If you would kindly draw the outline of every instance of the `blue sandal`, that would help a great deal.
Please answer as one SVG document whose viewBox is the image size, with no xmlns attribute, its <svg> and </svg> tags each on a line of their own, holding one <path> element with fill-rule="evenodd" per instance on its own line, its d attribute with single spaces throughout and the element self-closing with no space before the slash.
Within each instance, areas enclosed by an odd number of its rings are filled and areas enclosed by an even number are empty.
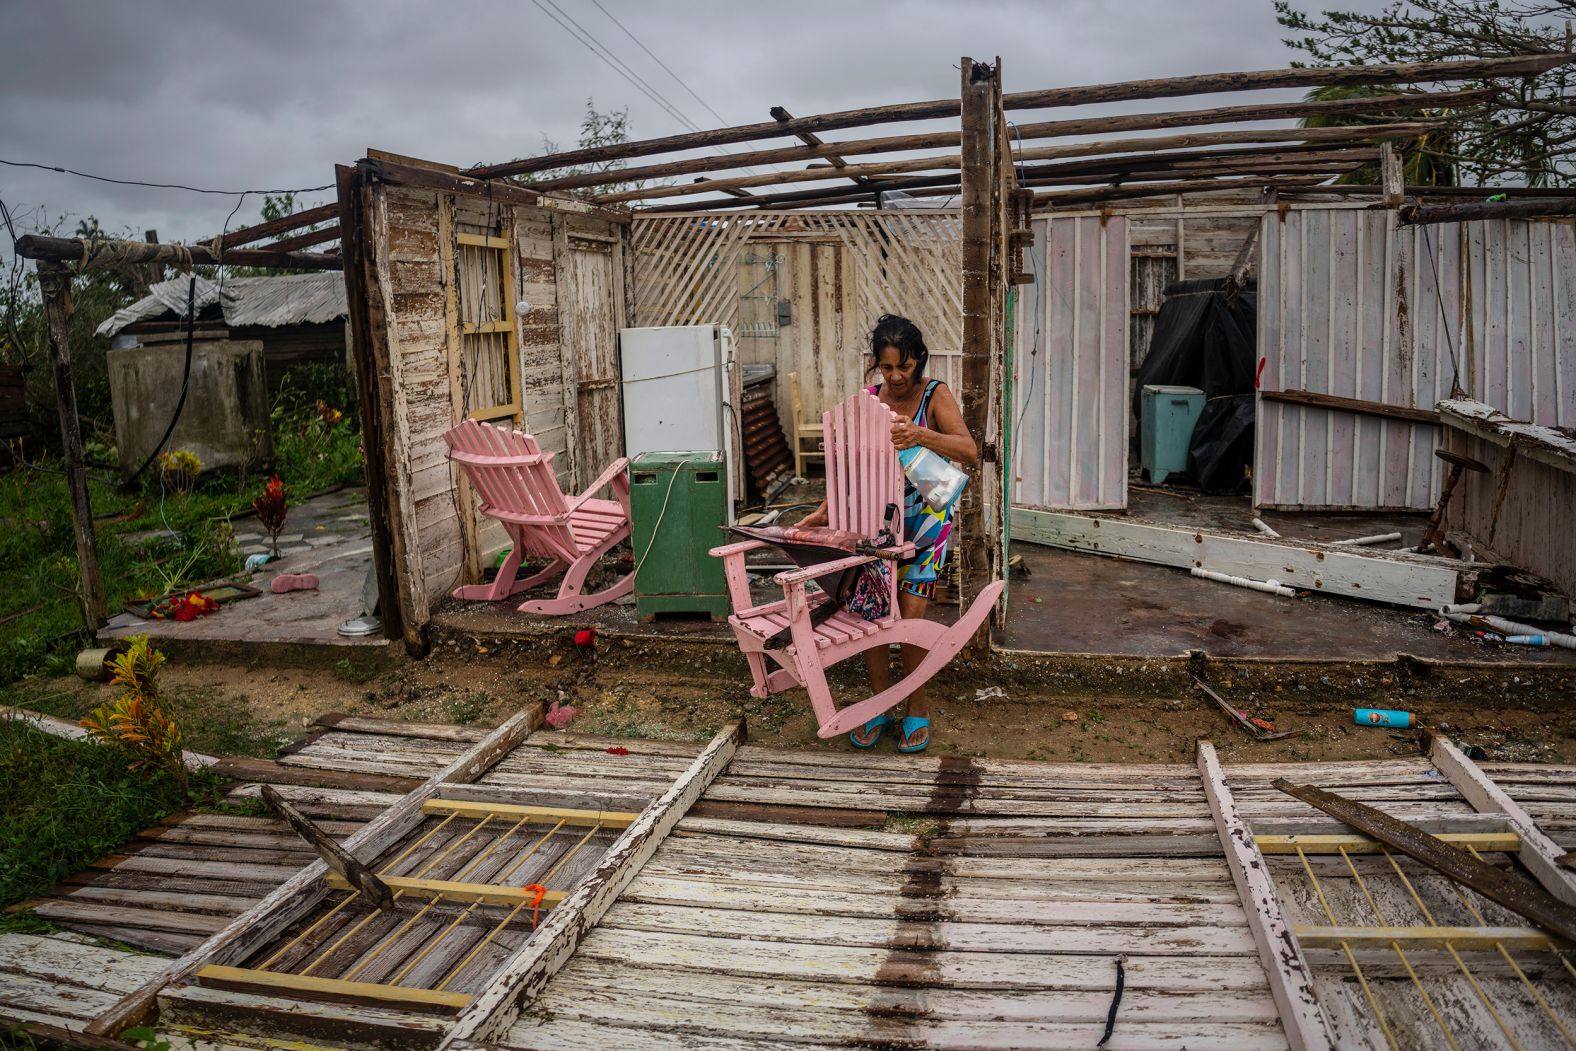
<svg viewBox="0 0 1576 1051">
<path fill-rule="evenodd" d="M 867 750 L 874 747 L 880 740 L 883 735 L 885 726 L 892 721 L 888 715 L 882 714 L 870 719 L 859 731 L 850 731 L 849 736 L 850 743 L 855 749 Z M 855 735 L 860 734 L 869 735 L 874 730 L 876 735 L 870 738 L 867 743 L 861 743 Z"/>
<path fill-rule="evenodd" d="M 925 717 L 906 717 L 902 721 L 902 739 L 897 750 L 902 753 L 910 754 L 924 751 L 928 746 L 930 738 L 928 733 L 929 719 Z M 907 745 L 908 740 L 921 729 L 927 730 L 924 742 L 917 745 Z"/>
</svg>

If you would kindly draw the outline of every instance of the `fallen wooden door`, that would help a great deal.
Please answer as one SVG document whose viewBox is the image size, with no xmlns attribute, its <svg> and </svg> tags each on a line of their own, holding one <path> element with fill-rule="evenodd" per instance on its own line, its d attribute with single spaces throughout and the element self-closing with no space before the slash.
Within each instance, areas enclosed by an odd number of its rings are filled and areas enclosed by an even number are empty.
<svg viewBox="0 0 1576 1051">
<path fill-rule="evenodd" d="M 620 279 L 619 245 L 607 236 L 561 228 L 556 244 L 562 352 L 566 379 L 566 411 L 569 416 L 576 488 L 587 485 L 603 468 L 623 452 L 623 433 L 617 340 L 623 291 Z"/>
</svg>

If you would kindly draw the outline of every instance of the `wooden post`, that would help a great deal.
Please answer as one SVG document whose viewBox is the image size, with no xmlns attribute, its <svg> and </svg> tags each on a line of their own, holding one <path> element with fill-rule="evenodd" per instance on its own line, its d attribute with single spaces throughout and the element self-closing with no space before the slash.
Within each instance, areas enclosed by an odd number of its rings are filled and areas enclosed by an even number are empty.
<svg viewBox="0 0 1576 1051">
<path fill-rule="evenodd" d="M 71 366 L 68 328 L 71 311 L 71 272 L 63 263 L 40 261 L 37 268 L 45 309 L 49 352 L 53 375 L 79 570 L 79 597 L 85 626 L 94 633 L 107 621 L 107 599 L 99 565 L 84 463 L 79 418 Z"/>
<path fill-rule="evenodd" d="M 1383 191 L 1383 203 L 1388 209 L 1400 206 L 1404 198 L 1404 180 L 1401 160 L 1392 141 L 1386 140 L 1380 143 L 1380 168 Z"/>
<path fill-rule="evenodd" d="M 393 522 L 398 509 L 392 508 L 387 436 L 392 433 L 391 412 L 384 393 L 385 370 L 380 367 L 378 350 L 384 335 L 376 330 L 369 297 L 364 218 L 366 203 L 365 179 L 359 169 L 338 165 L 336 177 L 352 356 L 355 366 L 357 408 L 363 436 L 365 478 L 372 531 L 373 561 L 379 595 L 379 613 L 386 638 L 397 639 L 405 635 L 405 600 L 399 588 Z"/>
<path fill-rule="evenodd" d="M 990 402 L 993 324 L 990 269 L 994 221 L 991 205 L 996 178 L 992 145 L 994 86 L 995 70 L 966 56 L 961 61 L 962 152 L 961 156 L 963 328 L 960 401 L 965 424 L 981 448 L 980 463 L 970 471 L 974 484 L 965 490 L 959 509 L 961 603 L 962 607 L 989 582 L 989 549 L 986 534 L 984 480 L 995 452 L 987 445 Z M 968 651 L 972 656 L 989 643 L 989 622 L 985 623 Z"/>
</svg>

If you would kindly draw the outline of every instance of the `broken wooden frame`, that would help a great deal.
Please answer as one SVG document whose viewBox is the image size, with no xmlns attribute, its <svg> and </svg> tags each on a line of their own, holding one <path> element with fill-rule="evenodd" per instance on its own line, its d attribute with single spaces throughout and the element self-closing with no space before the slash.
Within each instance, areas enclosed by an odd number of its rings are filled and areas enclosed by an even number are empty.
<svg viewBox="0 0 1576 1051">
<path fill-rule="evenodd" d="M 301 871 L 195 949 L 170 964 L 151 981 L 125 997 L 95 1020 L 88 1030 L 98 1035 L 115 1034 L 145 1019 L 153 1009 L 157 995 L 167 986 L 187 979 L 202 965 L 228 966 L 240 962 L 318 904 L 331 891 L 326 879 L 329 867 L 319 860 Z M 422 821 L 424 803 L 436 796 L 442 784 L 475 781 L 541 723 L 543 707 L 539 704 L 517 714 L 342 843 L 342 847 L 353 855 L 374 855 L 396 842 Z"/>
<path fill-rule="evenodd" d="M 1276 779 L 1271 785 L 1327 813 L 1370 837 L 1427 925 L 1398 927 L 1388 920 L 1351 855 L 1354 851 L 1341 844 L 1335 848 L 1372 913 L 1375 926 L 1339 924 L 1305 846 L 1295 848 L 1306 878 L 1330 926 L 1298 925 L 1291 930 L 1297 945 L 1341 948 L 1389 1046 L 1400 1047 L 1390 1021 L 1386 1017 L 1356 954 L 1360 949 L 1388 949 L 1394 953 L 1442 1036 L 1452 1047 L 1461 1045 L 1447 1016 L 1423 983 L 1408 951 L 1443 949 L 1513 1048 L 1521 1046 L 1515 1032 L 1505 1020 L 1462 952 L 1496 950 L 1542 1013 L 1569 1043 L 1576 1044 L 1576 1035 L 1535 986 L 1510 951 L 1549 951 L 1573 978 L 1576 972 L 1567 955 L 1576 932 L 1576 909 L 1539 886 L 1486 862 L 1480 853 L 1493 845 L 1466 837 L 1445 838 L 1428 833 L 1377 808 L 1309 786 Z M 1391 850 L 1401 852 L 1446 877 L 1476 926 L 1441 925 Z M 1456 775 L 1451 778 L 1481 812 L 1497 793 L 1510 809 L 1493 811 L 1513 822 L 1515 814 L 1526 815 L 1480 772 L 1463 768 L 1469 761 L 1436 738 L 1430 756 L 1438 755 Z M 1463 887 L 1538 923 L 1536 927 L 1491 926 Z M 1526 851 L 1530 845 L 1541 861 L 1550 844 L 1528 819 L 1503 844 L 1503 849 Z M 1530 844 L 1523 834 L 1543 843 Z"/>
<path fill-rule="evenodd" d="M 502 1031 L 569 956 L 692 804 L 723 770 L 746 735 L 742 720 L 724 728 L 666 794 L 639 813 L 518 804 L 483 798 L 450 798 L 451 790 L 474 796 L 490 787 L 476 782 L 540 724 L 540 705 L 488 735 L 345 842 L 342 849 L 361 857 L 396 900 L 393 909 L 380 907 L 350 880 L 317 861 L 94 1022 L 92 1032 L 115 1032 L 146 1017 L 157 998 L 165 1024 L 193 1028 L 266 1026 L 272 1035 L 428 1044 Z M 585 869 L 594 850 L 599 857 L 576 888 L 574 872 Z"/>
<path fill-rule="evenodd" d="M 1015 538 L 1045 545 L 1187 569 L 1200 568 L 1263 581 L 1273 579 L 1286 586 L 1317 592 L 1432 610 L 1464 599 L 1479 567 L 1457 560 L 1253 535 L 1236 535 L 1088 514 L 1013 507 L 1010 527 Z"/>
</svg>

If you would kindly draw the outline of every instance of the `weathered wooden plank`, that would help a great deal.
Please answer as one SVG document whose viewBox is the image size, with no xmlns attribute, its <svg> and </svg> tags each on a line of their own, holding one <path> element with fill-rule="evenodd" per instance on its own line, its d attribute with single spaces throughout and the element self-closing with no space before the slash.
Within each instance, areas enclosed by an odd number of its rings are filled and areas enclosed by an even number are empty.
<svg viewBox="0 0 1576 1051">
<path fill-rule="evenodd" d="M 620 901 L 600 921 L 603 929 L 702 935 L 719 938 L 743 938 L 761 942 L 793 942 L 818 945 L 989 953 L 1201 955 L 1214 956 L 1251 955 L 1257 952 L 1252 934 L 1242 926 L 1175 926 L 1164 924 L 1107 925 L 1102 923 L 1045 924 L 912 921 L 810 913 L 760 913 L 744 909 L 655 905 Z"/>
<path fill-rule="evenodd" d="M 562 822 L 569 825 L 588 826 L 594 825 L 609 829 L 623 829 L 634 823 L 640 815 L 635 812 L 628 812 L 520 805 L 469 800 L 458 800 L 441 797 L 446 786 L 439 786 L 440 798 L 430 799 L 423 803 L 422 808 L 425 813 L 456 814 L 472 818 L 482 818 L 490 815 L 547 824 Z"/>
<path fill-rule="evenodd" d="M 277 813 L 307 842 L 327 866 L 349 884 L 353 885 L 366 900 L 385 910 L 391 910 L 394 906 L 393 893 L 385 883 L 330 836 L 321 830 L 280 796 L 271 786 L 263 785 L 260 789 L 261 797 Z"/>
<path fill-rule="evenodd" d="M 320 860 L 300 870 L 258 904 L 173 963 L 143 987 L 123 998 L 115 1007 L 96 1018 L 91 1028 L 96 1034 L 117 1033 L 141 1020 L 154 1006 L 156 996 L 164 986 L 189 976 L 198 966 L 209 963 L 224 965 L 241 960 L 305 913 L 328 892 L 322 878 L 329 869 Z M 474 779 L 531 732 L 542 719 L 541 704 L 517 714 L 428 781 L 379 815 L 343 843 L 347 850 L 372 855 L 401 836 L 422 819 L 420 804 L 436 792 L 439 783 Z"/>
<path fill-rule="evenodd" d="M 941 951 L 906 954 L 895 949 L 806 944 L 627 930 L 596 930 L 583 941 L 579 957 L 637 966 L 831 983 L 849 982 L 869 984 L 878 981 L 929 988 L 986 989 L 1071 989 L 1111 991 L 1113 976 L 1110 958 L 1097 955 Z M 1139 956 L 1127 963 L 1127 989 L 1216 993 L 1227 990 L 1263 992 L 1266 978 L 1258 961 L 1249 955 L 1219 956 Z"/>
<path fill-rule="evenodd" d="M 499 974 L 477 996 L 475 1002 L 459 1016 L 446 1043 L 456 1040 L 498 1038 L 519 1017 L 523 1003 L 535 997 L 636 875 L 681 818 L 725 767 L 747 734 L 742 719 L 724 728 L 664 795 L 643 812 L 638 821 L 626 828 L 600 861 L 594 873 L 542 925 L 524 947 L 510 959 Z"/>
<path fill-rule="evenodd" d="M 416 1005 L 424 1009 L 449 1012 L 457 1011 L 471 1002 L 471 997 L 466 994 L 412 988 L 214 965 L 205 965 L 195 972 L 196 979 L 204 985 L 269 994 L 285 994 L 352 1004 L 393 1005 Z"/>
<path fill-rule="evenodd" d="M 702 981 L 691 972 L 626 966 L 594 959 L 575 959 L 554 981 L 541 1002 L 548 1007 L 567 998 L 584 997 L 591 1008 L 607 997 L 626 993 L 636 996 L 666 997 L 686 1005 L 697 1014 L 708 1013 L 720 1005 L 737 1005 L 743 1009 L 789 1005 L 806 1014 L 847 1011 L 873 1017 L 920 1017 L 951 1022 L 1093 1022 L 1103 1027 L 1111 1001 L 1110 990 L 969 990 L 945 988 L 917 990 L 868 984 L 807 981 L 797 982 L 709 973 Z M 1269 996 L 1198 992 L 1180 995 L 1129 989 L 1124 994 L 1119 1016 L 1123 1023 L 1195 1021 L 1275 1023 L 1277 1013 Z"/>
<path fill-rule="evenodd" d="M 181 912 L 62 899 L 39 901 L 31 910 L 41 918 L 64 923 L 83 923 L 179 932 L 211 934 L 224 928 L 229 921 L 226 916 L 189 912 Z"/>
<path fill-rule="evenodd" d="M 165 961 L 159 958 L 52 936 L 7 934 L 0 937 L 0 971 L 24 975 L 59 984 L 69 985 L 120 995 L 135 988 L 159 971 Z"/>
<path fill-rule="evenodd" d="M 1288 1041 L 1294 1051 L 1335 1051 L 1336 1041 L 1331 1024 L 1320 1003 L 1310 969 L 1288 927 L 1272 878 L 1239 813 L 1211 742 L 1200 740 L 1197 746 L 1198 766 L 1222 845 L 1275 1000 Z"/>
<path fill-rule="evenodd" d="M 1371 926 L 1335 926 L 1297 925 L 1292 930 L 1300 945 L 1310 948 L 1372 947 L 1389 948 L 1398 945 L 1403 948 L 1441 949 L 1449 947 L 1461 951 L 1486 951 L 1502 946 L 1506 949 L 1552 951 L 1564 944 L 1531 927 Z"/>
<path fill-rule="evenodd" d="M 1235 536 L 1132 521 L 1016 507 L 1012 511 L 1012 536 L 1024 541 L 1183 568 L 1201 568 L 1261 580 L 1274 579 L 1289 587 L 1433 610 L 1457 600 L 1457 584 L 1469 565 L 1449 560 L 1355 551 L 1350 548 Z"/>
<path fill-rule="evenodd" d="M 1568 905 L 1576 905 L 1576 878 L 1557 861 L 1564 852 L 1547 837 L 1523 808 L 1445 736 L 1429 734 L 1428 755 L 1435 766 L 1471 803 L 1478 812 L 1501 814 L 1519 838 L 1518 858 L 1549 893 Z"/>
<path fill-rule="evenodd" d="M 765 883 L 744 878 L 705 878 L 690 873 L 681 878 L 651 873 L 650 863 L 620 898 L 620 906 L 626 903 L 740 910 L 761 914 L 789 913 L 798 915 L 843 916 L 879 919 L 931 917 L 961 923 L 1042 926 L 1109 923 L 1127 925 L 1241 927 L 1247 922 L 1237 904 L 1177 901 L 1165 892 L 1145 896 L 1089 893 L 1061 898 L 1033 897 L 1036 891 L 1047 896 L 1056 892 L 1049 888 L 1018 887 L 1021 895 L 1009 898 L 975 898 L 955 882 L 935 897 L 897 898 L 903 880 L 875 884 L 861 880 L 861 890 L 847 890 L 848 884 L 830 886 L 811 874 L 799 884 Z"/>
<path fill-rule="evenodd" d="M 1353 855 L 1379 853 L 1386 849 L 1378 841 L 1363 836 L 1310 834 L 1306 835 L 1255 835 L 1254 840 L 1260 852 L 1267 855 L 1304 853 L 1309 855 L 1343 853 Z M 1436 833 L 1440 840 L 1462 849 L 1517 852 L 1522 839 L 1515 833 Z"/>
<path fill-rule="evenodd" d="M 328 727 L 351 734 L 369 734 L 460 742 L 468 744 L 482 740 L 488 731 L 477 727 L 390 720 L 348 715 L 343 713 L 325 713 L 314 721 L 316 725 Z"/>
<path fill-rule="evenodd" d="M 1576 940 L 1576 908 L 1558 899 L 1539 886 L 1501 870 L 1377 810 L 1314 787 L 1278 780 L 1276 786 L 1326 811 L 1360 831 L 1421 862 L 1569 941 Z"/>
<path fill-rule="evenodd" d="M 215 1033 L 234 1033 L 239 1026 L 250 1032 L 267 1033 L 270 1045 L 299 1048 L 373 1048 L 403 1051 L 431 1048 L 437 1043 L 446 1022 L 442 1017 L 417 1012 L 409 1008 L 359 1006 L 345 1003 L 323 1003 L 303 998 L 280 998 L 190 984 L 170 989 L 164 1000 L 166 1018 L 161 1018 L 160 1030 L 199 1037 Z M 184 1040 L 173 1041 L 177 1047 L 184 1047 Z M 242 1047 L 251 1051 L 250 1039 Z"/>
</svg>

